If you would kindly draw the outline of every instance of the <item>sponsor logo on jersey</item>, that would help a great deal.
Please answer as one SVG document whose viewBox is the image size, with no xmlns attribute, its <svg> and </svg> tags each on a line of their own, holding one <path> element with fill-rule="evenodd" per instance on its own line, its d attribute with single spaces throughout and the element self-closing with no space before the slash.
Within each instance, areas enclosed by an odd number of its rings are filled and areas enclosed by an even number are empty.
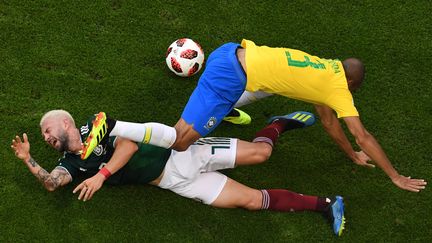
<svg viewBox="0 0 432 243">
<path fill-rule="evenodd" d="M 218 120 L 214 117 L 210 117 L 210 118 L 204 127 L 205 128 L 208 130 L 209 130 L 214 126 L 216 125 L 217 121 Z"/>
<path fill-rule="evenodd" d="M 87 169 L 80 167 L 79 166 L 79 170 L 84 172 L 88 170 Z"/>
</svg>

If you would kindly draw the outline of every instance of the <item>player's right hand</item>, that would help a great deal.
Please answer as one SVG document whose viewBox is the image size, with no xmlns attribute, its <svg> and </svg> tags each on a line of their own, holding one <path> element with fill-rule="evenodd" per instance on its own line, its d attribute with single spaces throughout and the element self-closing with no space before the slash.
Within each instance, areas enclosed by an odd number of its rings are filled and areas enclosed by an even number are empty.
<svg viewBox="0 0 432 243">
<path fill-rule="evenodd" d="M 11 147 L 14 151 L 15 152 L 15 156 L 22 160 L 26 162 L 27 161 L 30 159 L 30 146 L 27 135 L 25 132 L 23 135 L 23 142 L 19 136 L 16 136 L 12 141 Z"/>
<path fill-rule="evenodd" d="M 353 158 L 353 162 L 359 165 L 372 168 L 375 168 L 375 165 L 367 162 L 369 162 L 372 161 L 368 155 L 362 151 L 358 151 L 360 152 L 355 152 L 355 157 Z"/>
</svg>

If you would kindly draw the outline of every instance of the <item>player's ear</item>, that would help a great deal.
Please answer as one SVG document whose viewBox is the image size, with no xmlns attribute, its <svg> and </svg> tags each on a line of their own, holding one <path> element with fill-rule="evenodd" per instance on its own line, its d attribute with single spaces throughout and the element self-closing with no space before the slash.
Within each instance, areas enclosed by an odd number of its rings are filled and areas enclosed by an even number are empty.
<svg viewBox="0 0 432 243">
<path fill-rule="evenodd" d="M 69 128 L 71 124 L 69 120 L 67 118 L 63 118 L 65 119 L 62 119 L 62 125 L 64 129 L 68 129 Z"/>
<path fill-rule="evenodd" d="M 351 79 L 347 79 L 348 87 L 351 92 L 355 91 L 357 88 L 355 82 Z"/>
</svg>

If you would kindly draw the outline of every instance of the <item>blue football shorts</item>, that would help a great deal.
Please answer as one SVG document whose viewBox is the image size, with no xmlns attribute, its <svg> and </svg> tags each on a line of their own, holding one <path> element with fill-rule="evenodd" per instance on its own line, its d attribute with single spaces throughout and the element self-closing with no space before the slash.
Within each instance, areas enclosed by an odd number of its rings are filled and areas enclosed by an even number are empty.
<svg viewBox="0 0 432 243">
<path fill-rule="evenodd" d="M 189 124 L 203 137 L 208 134 L 216 128 L 227 114 L 233 109 L 235 104 L 245 90 L 246 84 L 246 76 L 236 55 L 236 49 L 242 47 L 236 43 L 228 43 L 221 46 L 211 53 L 206 63 L 205 69 L 200 78 L 197 86 L 190 97 L 188 102 L 185 107 L 181 117 Z"/>
</svg>

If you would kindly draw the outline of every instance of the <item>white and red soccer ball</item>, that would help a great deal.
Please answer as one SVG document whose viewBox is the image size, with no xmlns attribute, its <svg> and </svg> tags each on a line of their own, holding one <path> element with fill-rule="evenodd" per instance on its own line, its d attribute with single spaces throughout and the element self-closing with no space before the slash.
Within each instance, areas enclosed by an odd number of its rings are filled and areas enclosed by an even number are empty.
<svg viewBox="0 0 432 243">
<path fill-rule="evenodd" d="M 178 76 L 187 77 L 191 76 L 197 73 L 202 68 L 204 60 L 204 53 L 200 45 L 194 41 L 190 39 L 186 38 L 182 38 L 173 42 L 168 48 L 166 55 L 166 61 L 168 68 Z"/>
</svg>

